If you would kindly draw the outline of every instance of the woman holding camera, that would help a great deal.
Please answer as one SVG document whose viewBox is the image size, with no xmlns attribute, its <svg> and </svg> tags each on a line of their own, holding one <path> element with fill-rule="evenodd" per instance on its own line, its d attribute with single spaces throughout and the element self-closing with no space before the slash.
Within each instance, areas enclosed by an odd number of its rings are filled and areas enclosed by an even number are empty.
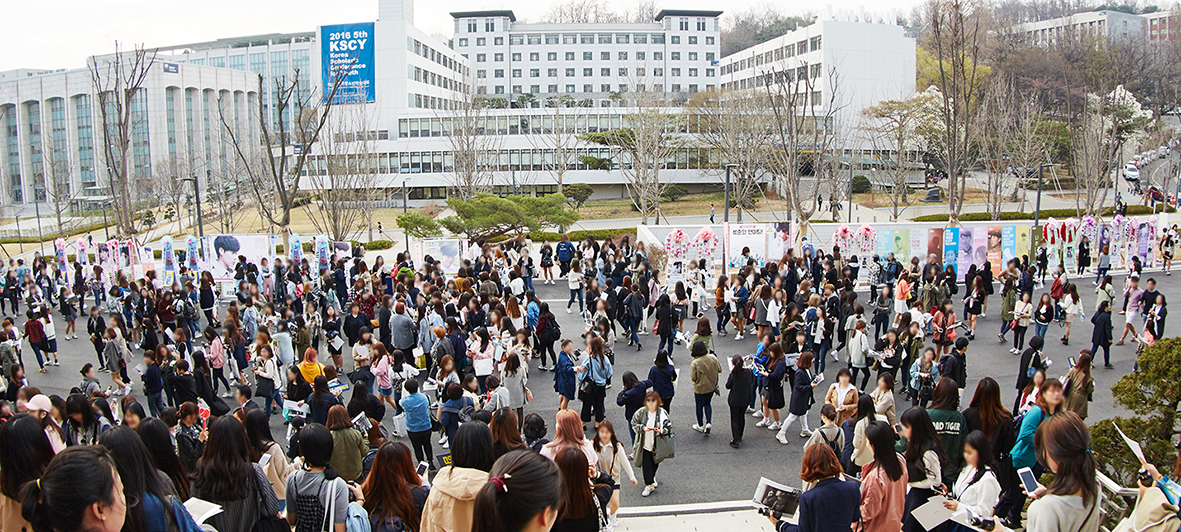
<svg viewBox="0 0 1181 532">
<path fill-rule="evenodd" d="M 813 445 L 808 447 L 802 461 L 800 478 L 813 486 L 799 497 L 798 518 L 798 525 L 781 521 L 777 515 L 773 514 L 767 516 L 774 525 L 777 532 L 797 532 L 801 530 L 843 532 L 849 531 L 851 525 L 860 519 L 859 506 L 861 497 L 857 483 L 842 481 L 842 468 L 837 456 L 828 445 Z"/>
</svg>

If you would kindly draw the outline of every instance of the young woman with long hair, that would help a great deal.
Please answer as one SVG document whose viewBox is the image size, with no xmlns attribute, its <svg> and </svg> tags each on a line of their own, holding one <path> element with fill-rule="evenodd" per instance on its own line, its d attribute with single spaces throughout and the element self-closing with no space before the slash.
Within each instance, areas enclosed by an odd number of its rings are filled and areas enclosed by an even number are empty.
<svg viewBox="0 0 1181 532">
<path fill-rule="evenodd" d="M 872 453 L 873 461 L 861 467 L 862 484 L 861 489 L 860 521 L 854 529 L 857 532 L 893 532 L 901 529 L 905 507 L 908 474 L 904 458 L 894 450 L 896 435 L 892 427 L 884 421 L 874 420 L 867 423 L 865 435 Z"/>
<path fill-rule="evenodd" d="M 557 520 L 562 503 L 563 477 L 556 463 L 535 453 L 524 451 L 516 451 L 497 460 L 490 473 L 491 477 L 478 491 L 474 504 L 472 532 L 548 532 Z M 550 268 L 546 267 L 547 274 Z"/>
<path fill-rule="evenodd" d="M 989 442 L 989 438 L 979 431 L 973 431 L 967 437 L 962 448 L 963 461 L 965 466 L 952 486 L 948 486 L 956 498 L 944 503 L 945 508 L 965 517 L 991 517 L 999 500 L 1002 489 L 993 467 L 993 455 Z M 951 524 L 953 532 L 971 532 L 972 529 L 954 522 Z"/>
<path fill-rule="evenodd" d="M 1048 417 L 1037 429 L 1034 446 L 1037 450 L 1038 461 L 1047 465 L 1054 474 L 1053 482 L 1046 488 L 1037 490 L 1033 495 L 1036 499 L 1028 509 L 1028 530 L 1077 530 L 1083 532 L 1094 532 L 1098 530 L 1102 519 L 1102 513 L 1099 507 L 1099 488 L 1096 478 L 1096 464 L 1091 448 L 1090 434 L 1083 420 L 1071 411 Z"/>
<path fill-rule="evenodd" d="M 1037 404 L 1031 407 L 1022 415 L 1017 435 L 1017 440 L 1012 451 L 1012 462 L 1014 469 L 1031 468 L 1036 478 L 1044 472 L 1044 462 L 1039 462 L 1035 449 L 1037 449 L 1035 438 L 1041 424 L 1064 411 L 1063 390 L 1061 382 L 1056 379 L 1047 379 L 1041 385 L 1037 395 Z M 1010 508 L 1006 525 L 1011 529 L 1021 528 L 1021 514 L 1027 495 L 1019 490 L 1014 493 L 1013 503 Z"/>
<path fill-rule="evenodd" d="M 383 524 L 399 519 L 407 531 L 418 532 L 422 513 L 429 491 L 422 486 L 422 481 L 416 471 L 416 466 L 409 448 L 400 442 L 386 442 L 376 452 L 370 472 L 361 487 L 364 497 L 364 507 L 369 513 L 370 522 Z"/>
<path fill-rule="evenodd" d="M 916 518 L 911 513 L 916 508 L 926 503 L 929 498 L 935 495 L 935 488 L 943 484 L 941 472 L 948 460 L 940 444 L 939 436 L 926 410 L 919 408 L 911 408 L 904 413 L 900 420 L 901 430 L 899 434 L 909 442 L 905 455 L 905 463 L 908 473 L 908 490 L 906 496 L 906 517 L 901 528 L 904 532 L 921 531 L 925 530 Z"/>
<path fill-rule="evenodd" d="M 280 505 L 264 472 L 250 460 L 249 445 L 245 429 L 235 416 L 221 416 L 210 423 L 203 453 L 192 474 L 191 496 L 222 505 L 223 512 L 210 518 L 208 522 L 220 532 L 250 532 L 261 518 L 278 515 Z"/>
</svg>

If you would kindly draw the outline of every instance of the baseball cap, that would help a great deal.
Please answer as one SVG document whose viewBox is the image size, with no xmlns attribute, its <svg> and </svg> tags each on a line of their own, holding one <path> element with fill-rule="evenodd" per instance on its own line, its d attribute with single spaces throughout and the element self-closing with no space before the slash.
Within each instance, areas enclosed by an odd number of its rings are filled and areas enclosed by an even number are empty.
<svg viewBox="0 0 1181 532">
<path fill-rule="evenodd" d="M 26 405 L 28 411 L 49 412 L 52 408 L 52 404 L 49 398 L 43 394 L 37 394 L 30 399 Z"/>
</svg>

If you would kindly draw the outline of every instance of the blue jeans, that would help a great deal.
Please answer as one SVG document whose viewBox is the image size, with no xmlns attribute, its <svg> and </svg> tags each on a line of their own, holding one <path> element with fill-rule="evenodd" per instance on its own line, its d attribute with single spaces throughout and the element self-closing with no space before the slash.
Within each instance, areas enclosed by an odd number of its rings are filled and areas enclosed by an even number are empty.
<svg viewBox="0 0 1181 532">
<path fill-rule="evenodd" d="M 584 305 L 582 289 L 580 288 L 571 288 L 570 291 L 570 298 L 567 305 L 568 310 L 574 302 L 576 297 L 579 304 L 580 314 L 584 309 Z"/>
<path fill-rule="evenodd" d="M 33 351 L 36 357 L 37 363 L 38 361 L 39 368 L 44 368 L 44 362 L 41 350 L 39 345 L 34 343 L 30 343 Z"/>
<path fill-rule="evenodd" d="M 1101 346 L 1099 345 L 1092 345 L 1091 350 L 1093 356 L 1097 356 L 1099 348 L 1102 348 L 1104 353 L 1104 365 L 1110 365 L 1110 343 Z"/>
<path fill-rule="evenodd" d="M 825 360 L 828 349 L 827 343 L 813 343 L 814 364 L 820 374 L 825 371 L 826 364 Z"/>
<path fill-rule="evenodd" d="M 1097 268 L 1097 274 L 1095 283 L 1101 282 L 1111 268 L 1107 267 L 1105 268 Z"/>
<path fill-rule="evenodd" d="M 641 343 L 638 337 L 639 323 L 640 322 L 639 318 L 630 318 L 626 323 L 625 327 L 630 333 L 631 341 L 637 344 Z"/>
<path fill-rule="evenodd" d="M 276 404 L 283 405 L 283 399 L 279 391 L 276 389 L 272 395 L 265 398 L 264 403 L 264 411 L 269 418 L 271 415 L 273 406 Z"/>
<path fill-rule="evenodd" d="M 147 394 L 147 399 L 149 410 L 149 414 L 153 417 L 159 417 L 160 412 L 164 406 L 161 399 L 161 392 L 155 392 L 157 393 Z"/>
<path fill-rule="evenodd" d="M 699 426 L 703 426 L 703 417 L 705 425 L 712 423 L 712 406 L 711 402 L 713 397 L 713 392 L 707 393 L 695 393 L 696 418 Z"/>
<path fill-rule="evenodd" d="M 94 299 L 94 306 L 102 308 L 102 304 L 106 299 L 106 293 L 100 289 L 96 289 L 91 291 L 93 295 Z"/>
<path fill-rule="evenodd" d="M 523 276 L 522 278 L 525 286 L 527 290 L 535 290 L 533 285 L 532 276 Z"/>
<path fill-rule="evenodd" d="M 671 357 L 673 353 L 675 344 L 672 333 L 670 333 L 661 335 L 658 350 L 664 349 L 667 343 L 669 357 Z"/>
<path fill-rule="evenodd" d="M 717 324 L 717 330 L 720 332 L 724 332 L 726 323 L 730 320 L 731 315 L 727 305 L 723 304 L 715 308 L 718 319 Z"/>
<path fill-rule="evenodd" d="M 1045 341 L 1048 330 L 1049 324 L 1041 324 L 1035 322 L 1035 335 L 1041 337 Z"/>
</svg>

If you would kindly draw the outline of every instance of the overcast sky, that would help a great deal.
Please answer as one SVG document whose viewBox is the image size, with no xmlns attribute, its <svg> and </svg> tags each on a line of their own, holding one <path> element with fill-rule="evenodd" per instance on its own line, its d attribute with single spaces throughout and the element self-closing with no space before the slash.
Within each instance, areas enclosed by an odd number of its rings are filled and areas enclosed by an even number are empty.
<svg viewBox="0 0 1181 532">
<path fill-rule="evenodd" d="M 24 1 L 9 2 L 4 9 L 8 23 L 0 34 L 0 71 L 18 68 L 81 68 L 87 56 L 112 52 L 114 40 L 151 46 L 163 46 L 256 34 L 313 31 L 318 25 L 370 21 L 377 18 L 377 0 L 202 0 L 198 2 L 176 2 L 156 0 L 56 0 L 45 3 Z M 512 9 L 519 20 L 538 20 L 552 3 L 545 0 L 452 0 L 445 2 L 420 1 L 416 5 L 416 26 L 432 34 L 449 36 L 452 32 L 450 11 L 490 9 Z M 833 0 L 817 3 L 792 0 L 776 3 L 784 12 L 795 13 L 830 5 L 837 9 L 856 9 L 860 4 L 879 12 L 895 8 L 908 11 L 918 0 Z M 768 4 L 768 0 L 669 0 L 662 7 L 684 9 L 719 9 L 737 11 Z M 626 8 L 630 3 L 624 0 L 611 0 L 618 7 Z"/>
</svg>

